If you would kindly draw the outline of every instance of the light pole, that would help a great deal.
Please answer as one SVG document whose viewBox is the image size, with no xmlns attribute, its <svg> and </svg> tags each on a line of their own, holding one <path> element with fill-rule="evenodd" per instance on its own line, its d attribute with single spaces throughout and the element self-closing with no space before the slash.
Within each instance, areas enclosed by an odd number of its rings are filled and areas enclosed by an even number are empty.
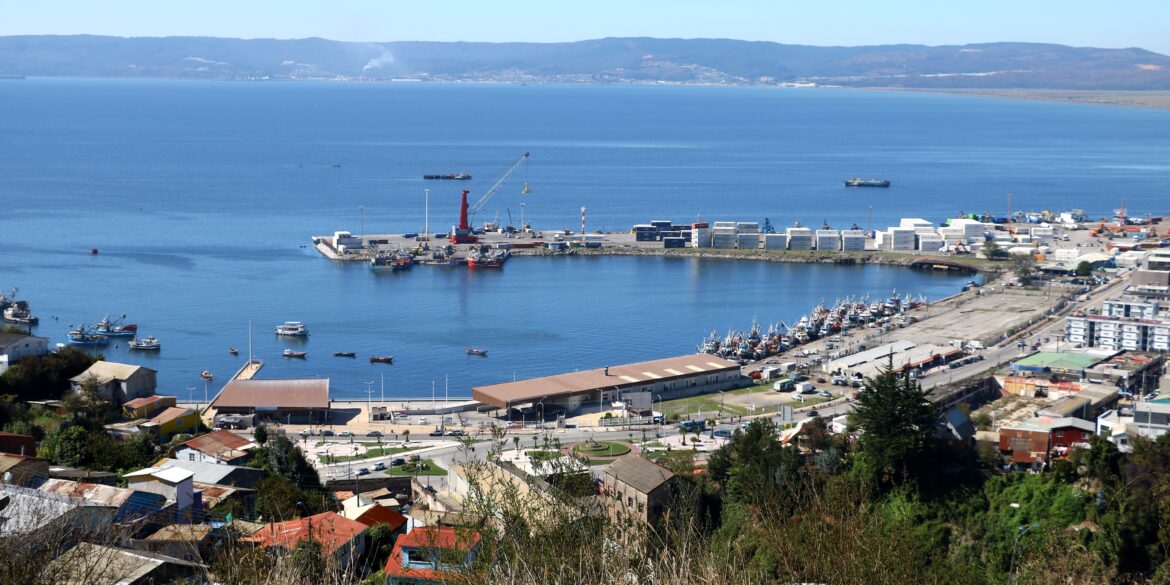
<svg viewBox="0 0 1170 585">
<path fill-rule="evenodd" d="M 367 422 L 372 422 L 372 406 L 371 402 L 372 392 L 372 387 L 373 381 L 366 381 L 367 387 Z"/>
<path fill-rule="evenodd" d="M 660 411 L 662 418 L 661 417 L 660 427 L 665 421 L 665 413 L 663 409 L 662 397 L 659 393 L 657 396 L 659 403 Z"/>
<path fill-rule="evenodd" d="M 359 247 L 364 248 L 364 206 L 359 205 L 360 222 L 359 243 Z"/>
<path fill-rule="evenodd" d="M 424 189 L 424 241 L 429 241 L 429 189 Z"/>
<path fill-rule="evenodd" d="M 1019 526 L 1018 531 L 1013 547 L 1013 552 L 1009 566 L 1009 572 L 1007 581 L 1009 585 L 1014 582 L 1014 565 L 1018 550 L 1019 543 L 1024 534 L 1033 528 L 1037 528 L 1041 525 L 1038 523 L 1034 523 L 1029 525 Z"/>
</svg>

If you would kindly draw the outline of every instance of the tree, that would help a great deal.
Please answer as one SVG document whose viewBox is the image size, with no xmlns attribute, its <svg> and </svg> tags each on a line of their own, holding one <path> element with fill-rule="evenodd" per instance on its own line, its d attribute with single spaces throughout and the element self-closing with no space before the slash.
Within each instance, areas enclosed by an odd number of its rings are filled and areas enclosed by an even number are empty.
<svg viewBox="0 0 1170 585">
<path fill-rule="evenodd" d="M 253 431 L 253 436 L 257 444 L 262 446 L 267 443 L 269 434 L 266 425 L 261 424 L 256 426 Z"/>
<path fill-rule="evenodd" d="M 1035 273 L 1037 268 L 1036 262 L 1031 255 L 1014 255 L 1011 260 L 1011 270 L 1022 283 L 1026 284 L 1031 280 Z"/>
<path fill-rule="evenodd" d="M 317 471 L 305 458 L 303 453 L 293 442 L 283 435 L 278 435 L 257 451 L 253 458 L 253 464 L 272 475 L 281 477 L 301 487 L 314 488 L 320 488 L 320 480 Z"/>
<path fill-rule="evenodd" d="M 1076 276 L 1081 277 L 1086 277 L 1091 275 L 1093 270 L 1092 265 L 1087 261 L 1082 261 L 1078 263 L 1075 272 Z"/>
<path fill-rule="evenodd" d="M 409 443 L 410 430 L 405 428 L 402 432 L 404 443 Z"/>
<path fill-rule="evenodd" d="M 857 400 L 850 419 L 863 430 L 860 439 L 862 467 L 870 472 L 878 485 L 886 486 L 895 485 L 914 478 L 929 449 L 937 418 L 936 409 L 928 401 L 919 384 L 907 374 L 895 374 L 890 365 L 874 377 L 866 380 Z"/>
<path fill-rule="evenodd" d="M 996 260 L 1001 260 L 1006 259 L 1009 255 L 1008 251 L 1001 247 L 993 240 L 987 240 L 983 247 L 983 254 L 987 259 Z"/>
<path fill-rule="evenodd" d="M 50 460 L 58 464 L 71 467 L 77 467 L 86 463 L 89 459 L 90 435 L 84 427 L 78 426 L 71 426 L 63 431 L 56 433 L 50 433 L 51 436 L 55 435 L 53 442 L 48 441 L 51 452 L 46 454 Z M 43 443 L 42 448 L 47 447 Z"/>
<path fill-rule="evenodd" d="M 708 460 L 708 473 L 713 480 L 722 486 L 730 501 L 756 506 L 773 506 L 778 510 L 787 510 L 793 505 L 797 486 L 800 480 L 799 471 L 804 463 L 795 448 L 782 445 L 775 440 L 776 427 L 769 421 L 765 419 L 752 422 L 744 433 L 736 432 L 729 441 L 712 453 Z"/>
<path fill-rule="evenodd" d="M 27 358 L 9 367 L 0 377 L 0 395 L 13 394 L 23 401 L 29 400 L 60 399 L 69 391 L 71 384 L 69 380 L 83 372 L 97 360 L 102 358 L 71 347 L 65 347 L 47 355 Z"/>
</svg>

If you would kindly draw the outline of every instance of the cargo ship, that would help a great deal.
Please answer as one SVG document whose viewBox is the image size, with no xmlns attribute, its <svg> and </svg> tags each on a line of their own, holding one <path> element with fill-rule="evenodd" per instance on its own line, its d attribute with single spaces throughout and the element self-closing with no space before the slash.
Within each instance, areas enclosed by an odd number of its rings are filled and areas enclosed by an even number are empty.
<svg viewBox="0 0 1170 585">
<path fill-rule="evenodd" d="M 891 183 L 889 180 L 869 179 L 863 179 L 855 177 L 845 180 L 845 187 L 889 187 Z"/>
<path fill-rule="evenodd" d="M 468 172 L 461 172 L 460 173 L 450 174 L 424 174 L 423 176 L 424 180 L 470 180 L 472 177 Z"/>
</svg>

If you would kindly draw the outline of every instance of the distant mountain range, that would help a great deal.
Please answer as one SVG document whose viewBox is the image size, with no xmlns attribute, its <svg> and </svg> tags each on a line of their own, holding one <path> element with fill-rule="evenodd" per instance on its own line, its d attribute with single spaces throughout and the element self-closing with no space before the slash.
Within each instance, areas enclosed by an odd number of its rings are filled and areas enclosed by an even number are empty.
<svg viewBox="0 0 1170 585">
<path fill-rule="evenodd" d="M 417 42 L 354 43 L 313 38 L 289 40 L 191 37 L 129 38 L 81 35 L 75 36 L 0 36 L 0 76 L 63 76 L 234 79 L 399 79 L 459 81 L 722 84 L 749 85 L 803 84 L 923 88 L 1170 89 L 1170 57 L 1140 49 L 1104 49 L 1028 43 L 998 43 L 946 46 L 900 45 L 847 47 L 825 47 L 718 39 L 611 38 L 563 43 L 505 43 Z"/>
</svg>

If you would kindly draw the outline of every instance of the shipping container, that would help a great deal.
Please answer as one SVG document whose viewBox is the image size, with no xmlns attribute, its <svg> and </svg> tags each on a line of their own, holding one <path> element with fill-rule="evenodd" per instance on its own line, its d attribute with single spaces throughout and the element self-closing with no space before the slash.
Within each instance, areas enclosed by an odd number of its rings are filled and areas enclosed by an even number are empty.
<svg viewBox="0 0 1170 585">
<path fill-rule="evenodd" d="M 663 238 L 664 248 L 684 248 L 686 240 L 680 237 L 672 237 L 668 238 Z"/>
</svg>

